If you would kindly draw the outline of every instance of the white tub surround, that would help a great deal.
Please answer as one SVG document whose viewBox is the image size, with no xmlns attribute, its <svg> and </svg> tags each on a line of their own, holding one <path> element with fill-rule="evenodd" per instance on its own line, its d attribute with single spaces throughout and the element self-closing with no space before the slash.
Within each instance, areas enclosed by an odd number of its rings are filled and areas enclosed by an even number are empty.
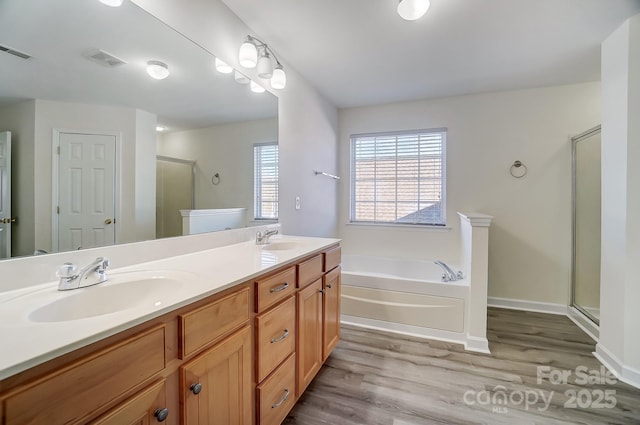
<svg viewBox="0 0 640 425">
<path fill-rule="evenodd" d="M 492 216 L 478 213 L 468 213 L 458 212 L 461 222 L 462 254 L 461 261 L 463 265 L 463 270 L 469 281 L 469 295 L 466 310 L 467 319 L 465 328 L 466 336 L 465 348 L 468 350 L 489 353 L 488 341 L 486 336 L 487 324 L 488 278 L 488 237 Z"/>
<path fill-rule="evenodd" d="M 468 351 L 490 353 L 486 336 L 488 272 L 488 230 L 492 217 L 476 213 L 459 213 L 461 221 L 461 242 L 463 249 L 460 259 L 460 265 L 448 264 L 455 272 L 462 271 L 463 279 L 446 282 L 442 281 L 443 270 L 432 261 L 386 258 L 348 254 L 343 256 L 342 322 L 354 325 L 463 344 Z"/>
<path fill-rule="evenodd" d="M 182 218 L 183 235 L 189 235 L 202 233 L 240 228 L 246 226 L 246 208 L 226 208 L 224 209 L 207 209 L 185 210 L 180 210 Z"/>
<path fill-rule="evenodd" d="M 107 337 L 224 290 L 285 265 L 291 264 L 301 258 L 318 252 L 340 241 L 336 239 L 301 237 L 275 235 L 269 245 L 256 245 L 254 239 L 153 261 L 120 267 L 118 262 L 111 258 L 111 267 L 107 271 L 109 280 L 96 286 L 67 291 L 57 291 L 58 280 L 46 281 L 0 292 L 0 340 L 5 341 L 11 348 L 0 350 L 0 380 L 59 356 Z M 86 295 L 91 291 L 102 291 L 110 285 L 128 285 L 129 281 L 153 275 L 163 287 L 160 295 L 138 291 L 132 297 L 134 308 L 124 308 L 97 314 L 93 310 L 84 315 L 85 306 L 81 306 L 80 318 L 71 317 L 61 321 L 51 321 L 41 308 L 62 300 L 62 304 L 80 293 Z M 73 257 L 86 258 L 86 251 L 48 256 L 47 264 L 52 258 L 75 262 L 82 267 L 86 262 Z M 129 252 L 130 246 L 124 246 L 90 250 L 93 258 L 120 250 Z M 166 241 L 152 241 L 133 245 L 151 246 L 166 244 Z M 176 245 L 189 237 L 174 240 Z M 26 259 L 35 264 L 39 259 Z M 218 239 L 212 235 L 206 235 L 210 239 Z M 174 285 L 167 290 L 167 283 Z M 97 310 L 103 306 L 95 305 Z"/>
</svg>

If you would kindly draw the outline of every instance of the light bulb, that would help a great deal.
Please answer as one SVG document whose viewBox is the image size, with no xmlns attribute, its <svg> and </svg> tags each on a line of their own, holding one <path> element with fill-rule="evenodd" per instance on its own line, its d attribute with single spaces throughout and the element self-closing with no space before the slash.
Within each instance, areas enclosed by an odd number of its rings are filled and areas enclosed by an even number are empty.
<svg viewBox="0 0 640 425">
<path fill-rule="evenodd" d="M 255 68 L 258 60 L 257 55 L 257 49 L 254 43 L 248 38 L 241 46 L 239 52 L 239 61 L 240 65 L 246 68 Z"/>
<path fill-rule="evenodd" d="M 216 57 L 215 60 L 215 67 L 217 71 L 224 74 L 228 74 L 234 71 L 234 68 L 229 65 L 223 61 Z"/>
<path fill-rule="evenodd" d="M 273 68 L 271 60 L 269 54 L 266 50 L 263 53 L 259 58 L 257 64 L 257 73 L 260 78 L 267 79 L 271 78 L 273 72 Z"/>
<path fill-rule="evenodd" d="M 152 78 L 160 80 L 167 78 L 170 74 L 167 64 L 159 61 L 148 61 L 147 64 L 146 71 Z"/>
<path fill-rule="evenodd" d="M 98 0 L 102 3 L 108 6 L 113 7 L 119 7 L 123 4 L 123 0 Z"/>
<path fill-rule="evenodd" d="M 250 88 L 252 92 L 257 93 L 263 93 L 265 92 L 265 88 L 258 84 L 253 81 L 251 81 L 250 84 Z"/>
<path fill-rule="evenodd" d="M 282 65 L 278 64 L 273 72 L 271 79 L 271 84 L 272 88 L 277 89 L 284 89 L 286 85 L 286 75 L 283 69 Z"/>
<path fill-rule="evenodd" d="M 235 81 L 240 84 L 248 84 L 250 81 L 250 79 L 241 73 L 237 70 L 235 70 L 234 77 Z"/>
<path fill-rule="evenodd" d="M 397 9 L 398 14 L 404 19 L 409 21 L 416 20 L 423 16 L 426 13 L 430 6 L 430 0 L 400 0 Z"/>
</svg>

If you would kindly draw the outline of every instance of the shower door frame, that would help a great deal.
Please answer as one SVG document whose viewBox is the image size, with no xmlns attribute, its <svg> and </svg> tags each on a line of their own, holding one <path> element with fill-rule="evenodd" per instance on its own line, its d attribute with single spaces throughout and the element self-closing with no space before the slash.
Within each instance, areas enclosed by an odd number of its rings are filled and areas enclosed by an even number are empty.
<svg viewBox="0 0 640 425">
<path fill-rule="evenodd" d="M 576 283 L 577 237 L 577 210 L 576 206 L 577 186 L 577 156 L 576 151 L 577 147 L 577 143 L 601 132 L 601 124 L 590 129 L 571 138 L 572 184 L 572 244 L 571 267 L 571 293 L 570 306 L 574 308 L 597 326 L 599 326 L 599 319 L 596 318 L 584 308 L 576 303 Z"/>
</svg>

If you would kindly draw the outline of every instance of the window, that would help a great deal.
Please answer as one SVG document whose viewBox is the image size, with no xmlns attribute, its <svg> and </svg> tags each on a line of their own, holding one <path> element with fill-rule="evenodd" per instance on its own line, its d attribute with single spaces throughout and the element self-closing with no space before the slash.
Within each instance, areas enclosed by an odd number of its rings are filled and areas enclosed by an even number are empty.
<svg viewBox="0 0 640 425">
<path fill-rule="evenodd" d="M 278 146 L 276 142 L 271 143 L 259 144 L 254 145 L 254 198 L 255 196 L 254 213 L 255 219 L 278 219 Z"/>
<path fill-rule="evenodd" d="M 446 129 L 433 129 L 391 133 L 382 133 L 355 135 L 351 137 L 351 183 L 350 222 L 357 223 L 412 224 L 445 226 L 445 155 Z"/>
</svg>

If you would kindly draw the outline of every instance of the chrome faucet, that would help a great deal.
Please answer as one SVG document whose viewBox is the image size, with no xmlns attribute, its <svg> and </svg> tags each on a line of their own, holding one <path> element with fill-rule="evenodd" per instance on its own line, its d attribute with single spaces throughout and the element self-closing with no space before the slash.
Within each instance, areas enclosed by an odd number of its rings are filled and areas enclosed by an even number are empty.
<svg viewBox="0 0 640 425">
<path fill-rule="evenodd" d="M 278 234 L 278 229 L 273 229 L 275 230 L 266 230 L 263 232 L 258 231 L 256 234 L 256 245 L 261 245 L 268 244 L 269 242 L 269 238 L 273 235 Z"/>
<path fill-rule="evenodd" d="M 105 282 L 108 278 L 106 274 L 106 270 L 109 266 L 109 260 L 103 257 L 99 257 L 77 272 L 77 266 L 72 263 L 64 263 L 58 270 L 57 274 L 59 278 L 59 283 L 58 290 L 69 290 L 81 288 Z"/>
<path fill-rule="evenodd" d="M 463 274 L 462 271 L 454 272 L 447 264 L 440 260 L 437 260 L 433 262 L 441 267 L 445 272 L 442 276 L 442 281 L 446 282 L 459 280 L 463 278 Z"/>
</svg>

